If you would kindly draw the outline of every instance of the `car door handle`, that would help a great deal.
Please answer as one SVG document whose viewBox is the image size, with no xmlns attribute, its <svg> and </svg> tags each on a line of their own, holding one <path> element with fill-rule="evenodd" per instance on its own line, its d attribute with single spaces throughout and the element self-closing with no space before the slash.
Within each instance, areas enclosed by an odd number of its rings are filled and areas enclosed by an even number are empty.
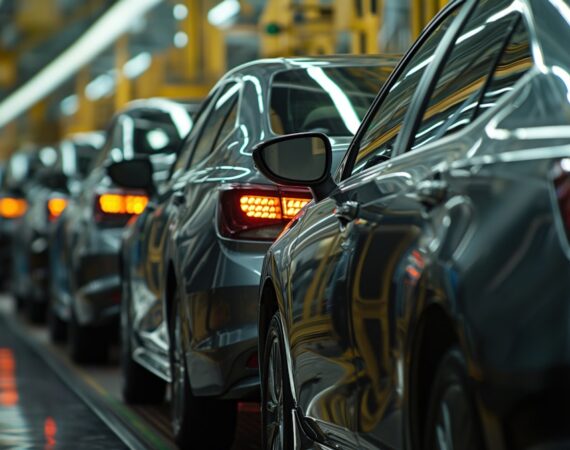
<svg viewBox="0 0 570 450">
<path fill-rule="evenodd" d="M 414 194 L 415 199 L 417 200 L 425 206 L 429 208 L 433 207 L 445 201 L 447 197 L 449 189 L 448 182 L 441 180 L 424 180 L 417 185 L 417 188 Z"/>
<path fill-rule="evenodd" d="M 178 206 L 181 206 L 185 204 L 185 197 L 184 193 L 180 192 L 174 192 L 173 195 L 173 203 Z"/>
</svg>

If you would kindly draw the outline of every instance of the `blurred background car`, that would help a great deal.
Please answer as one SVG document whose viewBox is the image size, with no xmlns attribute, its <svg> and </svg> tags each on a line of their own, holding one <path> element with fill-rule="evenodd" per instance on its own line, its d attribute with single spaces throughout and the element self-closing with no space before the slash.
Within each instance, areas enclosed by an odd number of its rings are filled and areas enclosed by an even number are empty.
<svg viewBox="0 0 570 450">
<path fill-rule="evenodd" d="M 97 154 L 103 142 L 103 133 L 91 133 L 74 136 L 53 147 L 46 147 L 39 150 L 38 156 L 40 165 L 31 181 L 25 197 L 27 208 L 26 212 L 17 222 L 18 232 L 14 235 L 12 247 L 12 258 L 14 265 L 12 292 L 19 299 L 29 319 L 35 323 L 44 321 L 49 291 L 49 270 L 48 259 L 51 229 L 54 223 L 66 208 L 68 196 L 77 191 L 91 161 Z"/>
<path fill-rule="evenodd" d="M 259 385 L 257 362 L 257 293 L 262 259 L 269 246 L 286 224 L 311 199 L 309 190 L 279 187 L 258 173 L 251 157 L 252 146 L 264 139 L 286 133 L 316 130 L 327 133 L 334 142 L 335 167 L 341 159 L 351 137 L 357 130 L 377 91 L 390 74 L 397 61 L 397 57 L 359 58 L 331 57 L 256 61 L 232 70 L 217 83 L 205 102 L 195 128 L 184 143 L 167 186 L 157 187 L 147 174 L 147 192 L 155 192 L 149 209 L 125 235 L 122 253 L 123 298 L 121 321 L 124 400 L 134 403 L 163 401 L 167 381 L 171 385 L 172 425 L 176 441 L 182 447 L 196 444 L 201 448 L 227 448 L 233 441 L 238 400 L 258 399 Z M 138 160 L 114 166 L 115 182 L 131 188 L 142 187 L 145 162 Z"/>
<path fill-rule="evenodd" d="M 26 212 L 28 208 L 26 196 L 34 181 L 35 173 L 38 167 L 38 150 L 33 147 L 25 147 L 14 152 L 6 163 L 0 191 L 0 263 L 2 268 L 0 276 L 0 282 L 4 290 L 9 291 L 15 286 L 11 275 L 15 272 L 13 257 L 13 240 L 19 221 Z M 16 297 L 16 301 L 19 307 L 23 306 L 23 302 Z"/>
<path fill-rule="evenodd" d="M 79 193 L 69 205 L 61 224 L 63 234 L 60 255 L 54 267 L 60 267 L 67 271 L 66 280 L 58 282 L 60 292 L 55 292 L 50 305 L 50 323 L 52 327 L 60 327 L 59 333 L 54 330 L 53 337 L 61 337 L 63 325 L 67 325 L 69 354 L 75 362 L 102 361 L 106 359 L 112 338 L 117 335 L 121 292 L 119 269 L 119 252 L 121 235 L 129 220 L 145 210 L 148 200 L 147 194 L 139 189 L 127 190 L 118 186 L 107 176 L 106 167 L 114 162 L 129 160 L 141 155 L 148 157 L 156 171 L 154 181 L 159 182 L 166 178 L 170 167 L 175 159 L 180 143 L 192 128 L 193 122 L 191 115 L 196 108 L 164 99 L 151 99 L 132 102 L 114 117 L 107 131 L 103 148 L 93 163 Z"/>
</svg>

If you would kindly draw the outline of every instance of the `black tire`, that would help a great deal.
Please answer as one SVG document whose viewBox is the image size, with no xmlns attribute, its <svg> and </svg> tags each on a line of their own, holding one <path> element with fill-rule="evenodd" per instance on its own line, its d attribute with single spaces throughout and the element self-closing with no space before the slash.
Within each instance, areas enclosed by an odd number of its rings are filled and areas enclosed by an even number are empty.
<svg viewBox="0 0 570 450">
<path fill-rule="evenodd" d="M 266 336 L 261 363 L 261 386 L 262 390 L 261 394 L 262 448 L 268 450 L 275 448 L 286 450 L 293 450 L 293 426 L 291 412 L 293 408 L 291 389 L 287 380 L 285 350 L 281 319 L 279 313 L 275 313 L 270 322 Z"/>
<path fill-rule="evenodd" d="M 459 349 L 454 347 L 445 354 L 438 368 L 432 389 L 428 411 L 426 431 L 426 450 L 456 449 L 467 450 L 485 450 L 480 422 L 468 379 L 465 359 Z"/>
<path fill-rule="evenodd" d="M 69 354 L 73 362 L 80 364 L 97 363 L 104 363 L 108 360 L 110 344 L 109 334 L 104 327 L 95 327 L 83 326 L 78 323 L 76 319 L 72 316 L 69 324 L 68 345 Z"/>
<path fill-rule="evenodd" d="M 209 397 L 197 397 L 192 394 L 187 372 L 185 361 L 182 355 L 180 334 L 182 325 L 179 310 L 179 303 L 176 298 L 173 307 L 173 311 L 170 322 L 171 340 L 170 352 L 172 379 L 171 386 L 172 420 L 172 427 L 175 440 L 180 449 L 213 450 L 219 450 L 230 449 L 234 440 L 237 418 L 237 402 L 228 400 L 220 400 Z"/>
<path fill-rule="evenodd" d="M 132 334 L 130 323 L 126 311 L 121 311 L 120 352 L 123 386 L 122 387 L 122 395 L 125 402 L 129 404 L 159 404 L 164 401 L 166 390 L 166 382 L 151 373 L 132 359 L 132 348 L 131 344 Z M 123 309 L 128 306 L 124 305 Z"/>
<path fill-rule="evenodd" d="M 47 319 L 49 335 L 52 342 L 55 343 L 60 344 L 65 342 L 67 338 L 67 325 L 65 321 L 63 321 L 51 307 L 48 307 Z"/>
</svg>

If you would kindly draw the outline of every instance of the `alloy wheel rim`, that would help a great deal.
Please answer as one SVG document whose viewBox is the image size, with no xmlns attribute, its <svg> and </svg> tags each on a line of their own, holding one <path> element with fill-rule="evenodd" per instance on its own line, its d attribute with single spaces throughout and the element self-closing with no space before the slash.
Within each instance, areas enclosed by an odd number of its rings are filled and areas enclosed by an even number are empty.
<svg viewBox="0 0 570 450">
<path fill-rule="evenodd" d="M 184 408 L 184 403 L 185 387 L 184 382 L 185 372 L 180 344 L 181 326 L 181 322 L 179 317 L 177 314 L 175 321 L 174 333 L 172 345 L 173 347 L 172 381 L 172 393 L 173 423 L 174 432 L 177 434 L 181 427 Z"/>
<path fill-rule="evenodd" d="M 281 353 L 278 339 L 275 336 L 272 341 L 268 364 L 267 400 L 265 405 L 267 418 L 266 425 L 266 434 L 268 437 L 269 448 L 276 450 L 281 450 L 284 442 L 284 422 L 283 379 Z"/>
</svg>

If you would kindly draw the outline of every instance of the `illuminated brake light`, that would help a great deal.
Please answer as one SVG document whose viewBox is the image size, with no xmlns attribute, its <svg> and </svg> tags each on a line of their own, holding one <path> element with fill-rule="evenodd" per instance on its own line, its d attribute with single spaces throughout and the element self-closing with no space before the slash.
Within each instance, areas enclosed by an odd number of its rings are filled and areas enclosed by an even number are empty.
<svg viewBox="0 0 570 450">
<path fill-rule="evenodd" d="M 58 218 L 63 212 L 67 206 L 67 200 L 62 198 L 52 198 L 48 200 L 48 205 L 47 205 L 49 216 L 49 220 L 52 221 Z"/>
<path fill-rule="evenodd" d="M 240 197 L 240 207 L 247 217 L 253 218 L 281 220 L 282 216 L 280 201 L 279 197 L 274 197 L 250 195 L 245 195 Z"/>
<path fill-rule="evenodd" d="M 295 217 L 301 210 L 303 208 L 310 202 L 310 199 L 304 198 L 282 197 L 283 213 L 283 217 L 287 219 L 291 219 Z"/>
<path fill-rule="evenodd" d="M 302 208 L 310 202 L 312 195 L 308 189 L 292 187 L 285 190 L 279 186 L 256 185 L 251 184 L 243 185 L 234 184 L 224 186 L 220 191 L 220 199 L 218 217 L 218 230 L 222 236 L 234 239 L 241 239 L 270 241 L 275 239 L 282 231 L 288 222 L 297 215 Z"/>
<path fill-rule="evenodd" d="M 148 197 L 141 195 L 106 194 L 104 194 L 99 196 L 98 203 L 99 201 L 99 207 L 102 212 L 106 214 L 135 215 L 140 215 L 146 207 L 148 203 Z"/>
<path fill-rule="evenodd" d="M 13 219 L 21 217 L 26 213 L 27 209 L 27 203 L 24 199 L 10 198 L 0 198 L 0 217 L 9 219 Z"/>
</svg>

